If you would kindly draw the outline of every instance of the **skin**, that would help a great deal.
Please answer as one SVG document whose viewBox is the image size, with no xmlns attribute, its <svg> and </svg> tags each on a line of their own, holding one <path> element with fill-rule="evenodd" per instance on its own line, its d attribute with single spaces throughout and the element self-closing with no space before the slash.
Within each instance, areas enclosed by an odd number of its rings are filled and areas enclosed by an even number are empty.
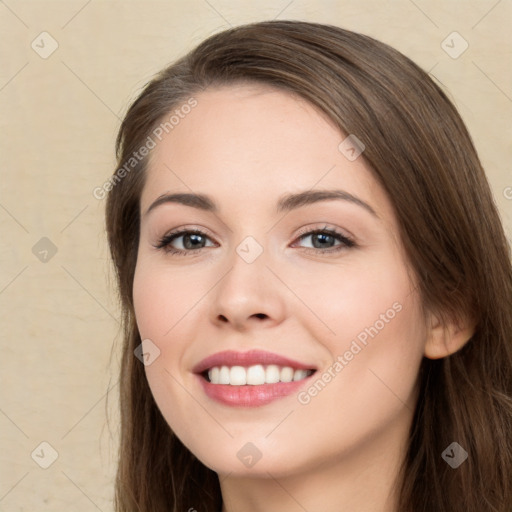
<svg viewBox="0 0 512 512">
<path fill-rule="evenodd" d="M 184 444 L 205 464 L 220 475 L 225 511 L 395 511 L 394 481 L 403 455 L 417 397 L 419 367 L 423 356 L 441 357 L 457 349 L 467 336 L 462 329 L 440 327 L 433 317 L 425 318 L 412 273 L 404 253 L 392 204 L 362 156 L 351 162 L 337 148 L 345 136 L 314 107 L 292 95 L 258 85 L 232 85 L 207 90 L 196 96 L 198 104 L 152 151 L 141 201 L 141 233 L 133 290 L 137 323 L 142 339 L 150 339 L 160 350 L 159 358 L 144 368 L 154 397 L 167 422 Z M 402 308 L 307 404 L 300 403 L 296 393 L 259 408 L 238 408 L 219 404 L 206 396 L 191 369 L 206 356 L 225 350 L 263 349 L 318 367 L 316 377 L 322 376 L 365 328 L 374 325 L 395 303 Z M 355 203 L 343 200 L 322 201 L 278 214 L 275 205 L 283 195 L 308 190 L 342 189 L 370 205 L 376 215 Z M 155 247 L 166 233 L 181 227 L 201 229 L 206 235 L 206 247 L 177 256 Z M 208 194 L 219 208 L 216 214 L 173 202 L 146 211 L 159 195 L 173 192 Z M 323 229 L 326 225 L 353 239 L 356 245 L 336 252 L 314 248 L 311 235 L 299 238 L 303 230 Z M 236 247 L 250 235 L 264 250 L 250 265 L 236 253 Z M 257 447 L 262 457 L 253 467 L 246 467 L 236 455 L 248 441 Z M 174 248 L 182 248 L 183 237 L 173 241 Z"/>
</svg>

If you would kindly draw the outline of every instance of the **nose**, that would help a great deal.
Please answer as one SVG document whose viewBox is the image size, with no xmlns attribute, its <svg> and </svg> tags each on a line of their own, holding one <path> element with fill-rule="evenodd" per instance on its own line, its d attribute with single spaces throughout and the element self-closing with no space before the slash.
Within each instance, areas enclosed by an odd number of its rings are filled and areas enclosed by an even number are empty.
<svg viewBox="0 0 512 512">
<path fill-rule="evenodd" d="M 282 286 L 273 274 L 267 267 L 268 259 L 265 251 L 252 262 L 248 262 L 234 250 L 228 263 L 230 267 L 212 291 L 210 311 L 212 320 L 218 327 L 234 329 L 241 332 L 251 329 L 266 328 L 278 325 L 285 319 L 285 306 Z"/>
</svg>

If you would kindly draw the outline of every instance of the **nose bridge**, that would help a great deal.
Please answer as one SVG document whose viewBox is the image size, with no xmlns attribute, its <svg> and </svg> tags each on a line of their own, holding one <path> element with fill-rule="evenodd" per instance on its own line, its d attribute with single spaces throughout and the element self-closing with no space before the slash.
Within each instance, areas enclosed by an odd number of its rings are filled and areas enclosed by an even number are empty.
<svg viewBox="0 0 512 512">
<path fill-rule="evenodd" d="M 284 313 L 284 306 L 282 302 L 282 295 L 277 288 L 272 275 L 267 268 L 270 254 L 261 243 L 252 236 L 246 236 L 234 249 L 229 258 L 229 269 L 218 284 L 212 305 L 214 320 L 232 323 L 238 327 L 257 320 L 263 320 L 275 322 L 281 321 Z"/>
<path fill-rule="evenodd" d="M 241 306 L 244 304 L 252 304 L 254 308 L 259 302 L 262 308 L 261 302 L 266 294 L 268 284 L 268 280 L 265 274 L 267 271 L 268 255 L 262 243 L 258 242 L 253 236 L 247 236 L 235 247 L 232 253 L 229 257 L 229 262 L 230 270 L 221 284 L 222 296 L 218 298 L 224 305 L 237 304 Z"/>
</svg>

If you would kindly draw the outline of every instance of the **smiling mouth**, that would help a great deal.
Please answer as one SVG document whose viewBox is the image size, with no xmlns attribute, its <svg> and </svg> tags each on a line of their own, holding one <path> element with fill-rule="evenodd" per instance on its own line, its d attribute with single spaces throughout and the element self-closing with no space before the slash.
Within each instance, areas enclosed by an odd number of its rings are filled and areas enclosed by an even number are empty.
<svg viewBox="0 0 512 512">
<path fill-rule="evenodd" d="M 258 386 L 266 384 L 289 383 L 304 380 L 313 374 L 317 370 L 311 369 L 295 369 L 289 366 L 283 366 L 272 364 L 267 365 L 258 364 L 247 367 L 241 366 L 215 366 L 201 373 L 204 379 L 208 382 L 215 385 L 246 386 Z"/>
</svg>

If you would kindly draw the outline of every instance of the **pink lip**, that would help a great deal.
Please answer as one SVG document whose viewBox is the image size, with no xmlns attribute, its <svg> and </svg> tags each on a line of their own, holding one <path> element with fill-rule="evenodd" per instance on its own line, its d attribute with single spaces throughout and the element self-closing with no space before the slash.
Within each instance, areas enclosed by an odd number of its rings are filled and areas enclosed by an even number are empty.
<svg viewBox="0 0 512 512">
<path fill-rule="evenodd" d="M 208 397 L 225 405 L 237 407 L 255 407 L 265 405 L 273 401 L 287 396 L 295 392 L 307 382 L 309 382 L 310 376 L 300 381 L 282 382 L 271 384 L 235 386 L 218 384 L 212 384 L 201 375 L 207 370 L 215 366 L 242 366 L 247 367 L 258 364 L 266 365 L 275 364 L 281 366 L 288 366 L 294 369 L 317 370 L 313 366 L 304 364 L 299 362 L 273 353 L 257 350 L 245 352 L 223 351 L 206 358 L 196 365 L 193 370 L 196 374 L 205 393 Z"/>
<path fill-rule="evenodd" d="M 253 350 L 246 352 L 238 352 L 229 350 L 214 354 L 204 359 L 194 367 L 192 371 L 199 374 L 215 366 L 240 366 L 247 367 L 258 364 L 265 365 L 275 364 L 281 366 L 289 366 L 295 369 L 317 369 L 313 366 L 309 365 L 269 352 L 258 350 Z"/>
<path fill-rule="evenodd" d="M 238 407 L 256 407 L 265 405 L 273 401 L 295 393 L 308 382 L 311 376 L 299 381 L 294 381 L 286 383 L 282 382 L 273 384 L 233 386 L 229 385 L 212 384 L 199 375 L 198 377 L 205 393 L 210 398 L 227 406 Z"/>
</svg>

